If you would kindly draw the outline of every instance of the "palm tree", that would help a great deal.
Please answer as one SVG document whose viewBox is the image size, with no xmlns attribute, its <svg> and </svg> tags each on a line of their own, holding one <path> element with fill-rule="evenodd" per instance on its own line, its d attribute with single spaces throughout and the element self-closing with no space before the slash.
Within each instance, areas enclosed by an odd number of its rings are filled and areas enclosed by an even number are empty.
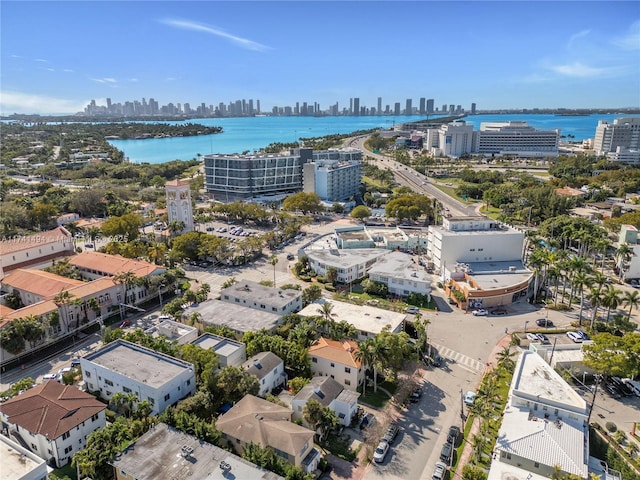
<svg viewBox="0 0 640 480">
<path fill-rule="evenodd" d="M 116 284 L 120 284 L 123 288 L 121 301 L 119 302 L 120 316 L 120 320 L 123 321 L 126 307 L 128 300 L 128 289 L 132 286 L 138 284 L 138 279 L 134 273 L 130 271 L 126 272 L 121 272 L 112 277 L 112 281 Z"/>
<path fill-rule="evenodd" d="M 607 307 L 607 314 L 606 321 L 608 322 L 610 317 L 610 313 L 611 309 L 617 309 L 620 302 L 620 295 L 622 292 L 611 285 L 609 285 L 607 289 L 603 292 L 602 305 Z"/>
<path fill-rule="evenodd" d="M 512 358 L 515 353 L 511 351 L 509 346 L 505 346 L 497 355 L 497 366 L 500 368 L 504 368 L 506 371 L 511 372 L 515 366 L 515 362 Z"/>
<path fill-rule="evenodd" d="M 329 302 L 325 302 L 317 309 L 317 313 L 321 315 L 324 326 L 326 333 L 328 333 L 334 330 L 333 326 L 335 323 L 335 319 L 337 316 L 337 314 L 333 312 L 333 304 Z"/>
<path fill-rule="evenodd" d="M 69 333 L 69 317 L 68 306 L 74 298 L 72 294 L 65 290 L 61 290 L 53 299 L 54 302 L 59 308 L 62 307 L 62 317 L 64 321 L 65 329 L 65 333 Z"/>
<path fill-rule="evenodd" d="M 95 227 L 90 227 L 87 231 L 85 235 L 85 238 L 89 238 L 89 239 L 93 245 L 94 252 L 97 248 L 96 245 L 96 241 L 102 237 L 102 232 L 100 228 L 93 226 Z"/>
<path fill-rule="evenodd" d="M 582 316 L 584 305 L 584 287 L 590 287 L 591 283 L 591 278 L 584 272 L 577 272 L 574 278 L 572 284 L 572 288 L 575 284 L 575 286 L 580 292 L 580 302 L 579 321 L 579 325 L 582 326 Z"/>
<path fill-rule="evenodd" d="M 622 304 L 629 307 L 629 310 L 627 319 L 629 322 L 633 307 L 637 309 L 640 304 L 640 292 L 633 290 L 635 291 L 628 291 L 624 292 L 622 299 Z"/>
<path fill-rule="evenodd" d="M 359 362 L 360 362 L 363 367 L 365 374 L 365 379 L 363 385 L 363 397 L 366 393 L 366 372 L 369 367 L 373 364 L 373 352 L 369 347 L 371 343 L 372 339 L 368 339 L 359 343 L 358 348 L 354 353 L 354 359 Z"/>
<path fill-rule="evenodd" d="M 619 245 L 619 246 L 615 253 L 616 264 L 618 268 L 619 276 L 619 280 L 622 281 L 625 271 L 626 263 L 628 263 L 635 254 L 633 249 L 628 244 L 624 243 Z"/>
<path fill-rule="evenodd" d="M 270 263 L 273 267 L 273 279 L 274 277 L 273 284 L 274 288 L 278 288 L 276 286 L 276 266 L 278 262 L 278 258 L 276 255 L 272 255 L 269 259 L 269 265 Z"/>
<path fill-rule="evenodd" d="M 590 323 L 590 328 L 593 329 L 595 323 L 595 319 L 597 315 L 598 306 L 602 305 L 602 293 L 601 288 L 596 287 L 591 288 L 587 298 L 590 302 L 592 309 L 592 317 Z"/>
</svg>

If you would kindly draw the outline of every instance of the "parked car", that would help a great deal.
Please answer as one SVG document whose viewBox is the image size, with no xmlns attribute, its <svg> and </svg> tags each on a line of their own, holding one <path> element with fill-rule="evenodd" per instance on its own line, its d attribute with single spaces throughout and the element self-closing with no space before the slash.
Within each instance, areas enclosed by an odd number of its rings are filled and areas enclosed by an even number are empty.
<svg viewBox="0 0 640 480">
<path fill-rule="evenodd" d="M 388 441 L 389 445 L 393 444 L 393 443 L 399 432 L 399 428 L 395 423 L 391 423 L 382 439 L 384 441 Z"/>
<path fill-rule="evenodd" d="M 171 316 L 169 315 L 161 315 L 157 318 L 162 321 L 165 320 L 171 320 Z"/>
<path fill-rule="evenodd" d="M 295 258 L 293 254 L 289 253 L 286 258 L 288 259 L 286 260 L 292 261 L 290 260 L 294 260 L 294 258 Z"/>
<path fill-rule="evenodd" d="M 376 448 L 374 453 L 373 458 L 376 463 L 382 463 L 387 454 L 389 450 L 389 444 L 386 440 L 381 440 Z"/>
<path fill-rule="evenodd" d="M 447 470 L 447 465 L 441 462 L 437 462 L 435 466 L 434 472 L 432 476 L 432 480 L 442 480 L 445 478 L 446 468 Z"/>
<path fill-rule="evenodd" d="M 119 328 L 125 328 L 131 326 L 131 321 L 129 320 L 124 320 L 119 326 Z"/>
<path fill-rule="evenodd" d="M 374 415 L 370 413 L 366 413 L 368 414 L 364 415 L 360 423 L 360 429 L 365 429 L 371 426 L 375 423 L 376 420 Z"/>
<path fill-rule="evenodd" d="M 455 446 L 457 442 L 458 438 L 460 434 L 460 428 L 457 426 L 451 426 L 449 430 L 447 438 L 447 442 L 452 444 Z"/>
<path fill-rule="evenodd" d="M 418 387 L 412 392 L 410 396 L 410 400 L 412 403 L 416 403 L 419 401 L 423 394 L 422 388 Z"/>
<path fill-rule="evenodd" d="M 540 333 L 536 334 L 536 335 L 539 341 L 544 344 L 548 344 L 550 343 L 549 338 L 544 334 Z"/>
<path fill-rule="evenodd" d="M 451 461 L 452 451 L 453 453 L 453 448 L 451 443 L 445 443 L 442 448 L 441 450 L 440 457 L 439 457 L 441 461 L 448 465 Z"/>
<path fill-rule="evenodd" d="M 497 315 L 497 316 L 501 315 L 505 315 L 508 313 L 506 309 L 502 308 L 497 308 L 490 311 L 491 316 L 492 315 Z"/>
<path fill-rule="evenodd" d="M 583 340 L 582 336 L 577 333 L 573 331 L 570 331 L 565 334 L 574 342 L 577 343 L 581 343 Z"/>
<path fill-rule="evenodd" d="M 80 359 L 73 359 L 71 362 L 71 367 L 75 368 L 80 366 L 81 364 L 81 363 Z"/>
<path fill-rule="evenodd" d="M 420 309 L 417 307 L 409 307 L 405 309 L 405 312 L 409 314 L 415 314 L 419 313 Z"/>
<path fill-rule="evenodd" d="M 94 245 L 91 243 L 85 243 L 85 248 L 94 248 Z"/>
<path fill-rule="evenodd" d="M 545 318 L 540 318 L 535 321 L 537 326 L 540 327 L 544 327 L 549 328 L 554 326 L 553 322 Z"/>
<path fill-rule="evenodd" d="M 207 228 L 206 226 L 206 231 L 209 232 L 214 231 L 214 228 L 210 226 L 208 226 Z"/>
<path fill-rule="evenodd" d="M 472 391 L 469 391 L 465 394 L 464 399 L 464 403 L 468 406 L 474 405 L 473 404 L 474 402 L 476 397 L 476 393 Z"/>
<path fill-rule="evenodd" d="M 587 341 L 590 340 L 590 337 L 585 331 L 581 330 L 577 330 L 576 333 L 581 337 L 583 341 Z"/>
<path fill-rule="evenodd" d="M 537 334 L 529 332 L 529 333 L 526 334 L 527 339 L 533 342 L 538 342 L 539 340 Z"/>
<path fill-rule="evenodd" d="M 57 374 L 49 373 L 50 374 L 45 374 L 43 377 L 43 381 L 52 380 L 57 380 L 58 376 Z"/>
<path fill-rule="evenodd" d="M 473 310 L 472 313 L 475 316 L 486 316 L 488 315 L 488 311 L 485 309 L 475 309 L 477 310 Z"/>
</svg>

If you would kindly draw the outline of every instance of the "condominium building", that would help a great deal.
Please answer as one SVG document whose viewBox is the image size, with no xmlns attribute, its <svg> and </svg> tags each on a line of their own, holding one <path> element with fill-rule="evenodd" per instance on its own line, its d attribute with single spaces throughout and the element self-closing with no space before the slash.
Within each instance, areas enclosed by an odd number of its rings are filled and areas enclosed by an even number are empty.
<svg viewBox="0 0 640 480">
<path fill-rule="evenodd" d="M 151 403 L 153 415 L 160 414 L 169 406 L 194 393 L 196 389 L 194 366 L 190 363 L 123 340 L 117 340 L 82 358 L 81 364 L 84 380 L 89 391 L 97 393 L 106 400 L 110 400 L 115 393 L 135 394 L 140 401 L 146 400 Z"/>
<path fill-rule="evenodd" d="M 70 462 L 74 454 L 85 447 L 87 438 L 94 431 L 106 425 L 105 411 L 107 406 L 91 395 L 80 390 L 75 386 L 67 385 L 51 380 L 31 388 L 0 405 L 0 417 L 4 434 L 32 453 L 56 467 L 61 467 Z M 3 453 L 1 472 L 5 473 L 5 454 Z M 1 478 L 8 478 L 1 474 Z"/>
<path fill-rule="evenodd" d="M 308 353 L 311 360 L 311 370 L 313 375 L 321 377 L 325 376 L 333 379 L 341 385 L 350 390 L 355 391 L 364 382 L 365 372 L 361 362 L 357 357 L 358 347 L 357 342 L 350 340 L 336 341 L 322 337 L 320 337 L 309 349 Z"/>
<path fill-rule="evenodd" d="M 423 267 L 419 267 L 414 261 L 411 256 L 401 252 L 394 251 L 378 259 L 378 260 L 369 271 L 369 279 L 387 285 L 389 294 L 405 297 L 412 293 L 424 295 L 430 298 L 431 290 L 431 275 L 427 273 Z"/>
<path fill-rule="evenodd" d="M 536 157 L 557 156 L 560 134 L 560 130 L 538 130 L 521 121 L 512 121 L 508 122 L 482 122 L 479 131 L 475 132 L 473 152 L 485 155 L 512 155 L 522 157 Z"/>
<path fill-rule="evenodd" d="M 297 152 L 292 150 L 289 154 L 230 155 L 216 154 L 204 156 L 205 180 L 205 188 L 214 200 L 225 202 L 241 201 L 251 197 L 292 193 L 300 190 L 302 186 L 302 165 L 312 158 L 310 149 L 301 149 Z"/>
<path fill-rule="evenodd" d="M 331 202 L 347 200 L 358 194 L 360 188 L 362 175 L 361 168 L 362 151 L 354 149 L 341 149 L 313 153 L 313 161 L 305 164 L 303 168 L 303 191 L 310 193 L 315 193 L 323 200 Z"/>
<path fill-rule="evenodd" d="M 302 307 L 302 295 L 300 291 L 291 289 L 286 290 L 264 286 L 259 283 L 247 280 L 242 280 L 220 291 L 221 301 L 237 304 L 257 310 L 274 313 L 281 316 L 286 314 L 298 312 Z"/>
<path fill-rule="evenodd" d="M 598 155 L 606 155 L 609 153 L 615 153 L 619 147 L 629 150 L 640 151 L 640 117 L 623 117 L 614 119 L 613 123 L 602 120 L 598 122 L 595 133 L 593 148 Z"/>
</svg>

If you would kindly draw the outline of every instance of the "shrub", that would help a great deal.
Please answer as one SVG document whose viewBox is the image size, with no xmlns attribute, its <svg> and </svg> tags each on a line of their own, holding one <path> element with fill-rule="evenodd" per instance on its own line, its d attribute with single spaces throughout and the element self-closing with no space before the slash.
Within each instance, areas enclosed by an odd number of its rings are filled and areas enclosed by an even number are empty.
<svg viewBox="0 0 640 480">
<path fill-rule="evenodd" d="M 607 423 L 606 421 L 605 427 L 607 430 L 608 431 L 612 433 L 617 431 L 617 427 L 615 423 L 608 421 Z"/>
<path fill-rule="evenodd" d="M 336 291 L 336 287 L 332 284 L 331 283 L 327 283 L 324 285 L 326 290 L 330 292 L 334 292 Z"/>
</svg>

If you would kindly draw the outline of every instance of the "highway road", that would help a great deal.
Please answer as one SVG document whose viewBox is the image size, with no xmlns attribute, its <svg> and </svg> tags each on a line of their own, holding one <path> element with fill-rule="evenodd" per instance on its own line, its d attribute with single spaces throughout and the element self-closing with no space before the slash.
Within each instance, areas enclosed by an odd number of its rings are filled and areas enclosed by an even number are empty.
<svg viewBox="0 0 640 480">
<path fill-rule="evenodd" d="M 412 189 L 418 193 L 426 194 L 436 199 L 454 216 L 473 216 L 477 215 L 477 205 L 467 205 L 453 198 L 445 193 L 436 186 L 437 182 L 435 179 L 424 175 L 402 164 L 397 162 L 391 157 L 374 153 L 366 149 L 364 144 L 368 136 L 359 136 L 348 141 L 346 145 L 363 151 L 367 157 L 373 158 L 378 167 L 392 171 L 397 182 Z"/>
</svg>

